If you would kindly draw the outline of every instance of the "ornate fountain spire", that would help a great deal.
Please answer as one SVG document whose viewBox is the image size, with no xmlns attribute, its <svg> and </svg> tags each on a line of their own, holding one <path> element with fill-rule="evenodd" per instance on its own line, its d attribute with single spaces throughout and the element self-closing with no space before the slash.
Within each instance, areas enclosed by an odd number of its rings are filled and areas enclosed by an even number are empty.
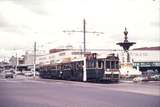
<svg viewBox="0 0 160 107">
<path fill-rule="evenodd" d="M 126 27 L 125 26 L 124 36 L 125 34 L 124 41 L 124 42 L 128 42 L 128 36 L 127 38 L 128 32 Z"/>
<path fill-rule="evenodd" d="M 126 27 L 125 26 L 124 36 L 125 34 L 124 41 L 122 42 L 120 42 L 116 44 L 120 46 L 124 48 L 123 49 L 127 54 L 127 61 L 128 63 L 130 59 L 129 52 L 128 52 L 130 47 L 135 44 L 137 43 L 133 42 L 129 42 L 128 40 L 128 36 L 127 38 L 128 32 Z"/>
<path fill-rule="evenodd" d="M 127 38 L 128 32 L 126 27 L 125 26 L 124 36 L 125 34 L 124 41 L 125 42 L 120 42 L 116 44 L 122 47 L 123 47 L 124 51 L 126 51 L 127 52 L 132 45 L 137 44 L 134 42 L 129 42 L 128 40 L 128 36 Z"/>
</svg>

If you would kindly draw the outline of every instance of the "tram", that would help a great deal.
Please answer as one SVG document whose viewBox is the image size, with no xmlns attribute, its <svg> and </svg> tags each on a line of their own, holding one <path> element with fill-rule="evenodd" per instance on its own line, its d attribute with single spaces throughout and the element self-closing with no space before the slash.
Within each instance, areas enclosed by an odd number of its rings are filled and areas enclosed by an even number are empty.
<svg viewBox="0 0 160 107">
<path fill-rule="evenodd" d="M 107 55 L 108 56 L 104 57 L 105 58 L 97 56 L 97 54 L 95 53 L 85 54 L 85 59 L 86 61 L 84 61 L 84 56 L 83 58 L 76 59 L 66 62 L 59 63 L 55 64 L 46 65 L 44 66 L 40 66 L 39 70 L 40 76 L 41 78 L 54 79 L 72 80 L 75 81 L 83 81 L 83 80 L 84 62 L 87 62 L 86 63 L 86 77 L 87 81 L 94 81 L 98 82 L 103 81 L 109 81 L 118 82 L 119 80 L 120 75 L 119 68 L 119 58 L 113 54 Z"/>
</svg>

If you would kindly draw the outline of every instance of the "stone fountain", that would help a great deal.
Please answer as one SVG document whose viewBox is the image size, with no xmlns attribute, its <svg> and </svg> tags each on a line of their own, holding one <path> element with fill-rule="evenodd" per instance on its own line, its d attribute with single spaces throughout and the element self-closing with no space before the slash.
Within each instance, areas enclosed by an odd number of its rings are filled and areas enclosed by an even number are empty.
<svg viewBox="0 0 160 107">
<path fill-rule="evenodd" d="M 125 35 L 124 40 L 123 42 L 120 42 L 116 44 L 120 46 L 123 48 L 125 57 L 127 57 L 125 58 L 127 59 L 122 61 L 120 70 L 121 76 L 130 76 L 128 77 L 133 76 L 141 75 L 141 73 L 137 68 L 137 70 L 133 68 L 133 64 L 130 60 L 129 48 L 135 44 L 137 43 L 133 42 L 129 42 L 128 40 L 128 36 L 127 38 L 128 33 L 127 28 L 125 28 L 124 35 Z"/>
</svg>

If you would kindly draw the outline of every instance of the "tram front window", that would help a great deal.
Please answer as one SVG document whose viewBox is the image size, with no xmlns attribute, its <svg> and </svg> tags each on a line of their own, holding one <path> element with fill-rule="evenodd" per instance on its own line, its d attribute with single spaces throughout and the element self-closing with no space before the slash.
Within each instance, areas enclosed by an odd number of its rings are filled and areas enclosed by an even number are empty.
<svg viewBox="0 0 160 107">
<path fill-rule="evenodd" d="M 111 69 L 115 69 L 115 61 L 111 61 Z"/>
<path fill-rule="evenodd" d="M 117 70 L 119 68 L 119 64 L 117 60 L 116 62 L 116 66 L 115 66 Z"/>
<path fill-rule="evenodd" d="M 108 61 L 106 61 L 106 69 L 110 69 L 110 62 Z"/>
</svg>

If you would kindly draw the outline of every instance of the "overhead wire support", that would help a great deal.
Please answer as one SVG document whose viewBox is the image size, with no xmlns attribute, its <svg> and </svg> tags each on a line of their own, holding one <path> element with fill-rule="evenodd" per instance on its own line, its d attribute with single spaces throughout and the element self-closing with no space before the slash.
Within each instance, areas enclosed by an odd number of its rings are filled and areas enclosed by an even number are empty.
<svg viewBox="0 0 160 107">
<path fill-rule="evenodd" d="M 67 33 L 71 33 L 78 32 L 83 33 L 83 46 L 84 44 L 83 48 L 83 52 L 85 55 L 86 51 L 86 33 L 90 33 L 99 35 L 100 34 L 105 34 L 103 32 L 91 31 L 86 31 L 86 22 L 84 18 L 83 23 L 83 30 L 81 31 L 82 30 L 77 31 L 79 30 L 65 30 L 62 32 Z"/>
<path fill-rule="evenodd" d="M 65 33 L 69 33 L 80 32 L 84 32 L 82 31 L 69 30 L 65 31 L 67 30 L 62 31 Z M 102 32 L 98 32 L 94 31 L 90 32 L 91 31 L 87 31 L 84 33 L 94 33 L 101 34 L 105 34 Z"/>
</svg>

